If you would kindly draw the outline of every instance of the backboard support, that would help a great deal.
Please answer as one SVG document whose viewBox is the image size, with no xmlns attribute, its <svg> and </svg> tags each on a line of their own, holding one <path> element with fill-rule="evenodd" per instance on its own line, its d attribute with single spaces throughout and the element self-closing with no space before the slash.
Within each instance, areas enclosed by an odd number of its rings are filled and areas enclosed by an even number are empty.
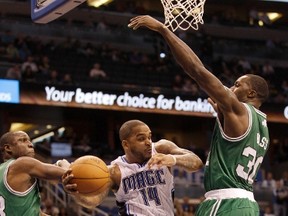
<svg viewBox="0 0 288 216">
<path fill-rule="evenodd" d="M 45 24 L 50 22 L 62 16 L 63 15 L 76 7 L 86 1 L 87 0 L 31 0 L 31 17 L 32 21 L 36 23 Z"/>
</svg>

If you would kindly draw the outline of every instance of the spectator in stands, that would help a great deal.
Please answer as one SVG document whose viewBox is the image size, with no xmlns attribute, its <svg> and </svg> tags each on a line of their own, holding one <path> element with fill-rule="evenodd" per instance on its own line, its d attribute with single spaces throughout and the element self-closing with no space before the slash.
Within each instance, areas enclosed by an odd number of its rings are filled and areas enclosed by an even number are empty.
<svg viewBox="0 0 288 216">
<path fill-rule="evenodd" d="M 39 64 L 39 71 L 41 75 L 48 76 L 50 73 L 51 67 L 50 63 L 50 59 L 49 57 L 45 55 L 46 56 L 42 56 L 40 61 Z"/>
<path fill-rule="evenodd" d="M 281 88 L 283 92 L 283 94 L 285 98 L 286 99 L 284 99 L 287 104 L 288 100 L 288 80 L 283 80 L 281 84 Z"/>
<path fill-rule="evenodd" d="M 89 73 L 89 77 L 95 80 L 102 80 L 107 79 L 107 75 L 103 69 L 101 68 L 101 64 L 99 63 L 95 63 Z"/>
<path fill-rule="evenodd" d="M 56 69 L 52 69 L 49 74 L 48 81 L 47 79 L 47 84 L 52 84 L 50 85 L 57 84 L 55 85 L 60 84 L 60 82 L 58 72 Z"/>
<path fill-rule="evenodd" d="M 150 129 L 146 124 L 138 120 L 131 120 L 124 123 L 119 130 L 119 135 L 125 155 L 119 156 L 116 160 L 112 161 L 109 167 L 111 180 L 111 188 L 115 194 L 119 211 L 119 215 L 137 215 L 150 216 L 161 215 L 174 216 L 174 207 L 172 198 L 173 182 L 173 176 L 169 168 L 173 166 L 178 166 L 183 168 L 190 172 L 199 170 L 203 164 L 199 157 L 190 151 L 180 148 L 172 142 L 164 139 L 157 142 L 152 142 L 151 137 L 152 137 Z M 68 192 L 72 193 L 79 204 L 91 208 L 100 204 L 107 195 L 108 191 L 103 192 L 97 196 L 91 197 L 85 197 L 76 192 L 77 184 L 68 184 L 73 177 L 70 169 L 63 178 L 64 187 Z M 128 179 L 134 182 L 136 176 L 143 179 L 141 186 L 137 184 L 132 186 L 131 184 L 123 180 Z M 147 176 L 151 181 L 144 180 Z M 158 194 L 157 199 L 154 195 Z M 154 194 L 152 200 L 151 194 Z"/>
<path fill-rule="evenodd" d="M 285 170 L 282 174 L 282 176 L 280 180 L 282 185 L 285 187 L 286 187 L 287 191 L 288 189 L 288 171 Z"/>
<path fill-rule="evenodd" d="M 50 180 L 54 180 L 58 181 L 64 173 L 66 169 L 39 161 L 34 158 L 35 155 L 33 145 L 30 140 L 30 138 L 24 131 L 17 131 L 15 132 L 6 132 L 0 139 L 0 144 L 1 158 L 4 162 L 0 166 L 0 179 L 1 177 L 0 185 L 1 209 L 2 215 L 33 215 L 37 216 L 41 214 L 41 210 L 40 193 L 38 187 L 38 179 Z M 62 160 L 61 166 L 67 167 L 68 161 Z"/>
<path fill-rule="evenodd" d="M 178 169 L 178 173 L 174 176 L 174 181 L 175 185 L 179 185 L 184 187 L 188 187 L 189 185 L 188 176 L 187 178 L 187 173 L 186 171 L 182 169 Z"/>
<path fill-rule="evenodd" d="M 177 198 L 175 198 L 174 201 L 175 215 L 176 216 L 182 216 L 183 212 L 181 201 Z"/>
<path fill-rule="evenodd" d="M 42 207 L 42 212 L 50 216 L 59 216 L 59 213 L 60 211 L 58 207 L 54 205 L 53 200 L 49 198 L 46 198 L 46 201 L 45 199 L 43 203 L 44 205 Z"/>
<path fill-rule="evenodd" d="M 174 79 L 172 85 L 172 89 L 176 91 L 181 91 L 183 87 L 183 80 L 181 75 L 180 74 L 176 74 L 174 77 Z"/>
<path fill-rule="evenodd" d="M 6 46 L 9 44 L 13 43 L 15 39 L 15 37 L 11 30 L 5 30 L 3 35 L 1 37 L 1 43 Z"/>
<path fill-rule="evenodd" d="M 73 154 L 75 154 L 75 156 L 80 156 L 88 154 L 90 154 L 90 153 L 92 149 L 91 145 L 90 144 L 90 139 L 88 135 L 89 134 L 84 134 L 79 140 L 79 141 L 74 143 L 73 146 Z"/>
<path fill-rule="evenodd" d="M 15 64 L 7 70 L 5 78 L 9 79 L 20 80 L 21 80 L 22 75 L 21 72 L 20 66 L 19 64 Z"/>
<path fill-rule="evenodd" d="M 190 198 L 188 196 L 184 196 L 183 198 L 182 209 L 182 216 L 194 216 L 195 211 L 194 207 L 190 202 Z"/>
<path fill-rule="evenodd" d="M 71 74 L 70 73 L 66 73 L 63 75 L 63 79 L 59 82 L 63 85 L 75 85 L 76 84 L 73 79 Z"/>
<path fill-rule="evenodd" d="M 57 216 L 68 216 L 67 208 L 63 206 L 60 206 L 59 211 L 59 215 Z"/>
<path fill-rule="evenodd" d="M 251 9 L 249 12 L 249 24 L 253 26 L 258 26 L 259 17 L 258 13 L 259 12 L 254 9 Z"/>
<path fill-rule="evenodd" d="M 242 74 L 251 73 L 252 67 L 250 62 L 246 59 L 242 57 L 242 59 L 241 57 L 238 61 L 238 66 L 241 72 L 240 74 Z"/>
<path fill-rule="evenodd" d="M 6 49 L 6 54 L 8 59 L 12 61 L 19 60 L 20 57 L 18 49 L 15 47 L 13 43 L 12 43 L 8 44 L 8 45 Z"/>
<path fill-rule="evenodd" d="M 30 55 L 30 56 L 27 57 L 26 61 L 22 64 L 21 69 L 23 71 L 25 71 L 27 67 L 31 67 L 30 68 L 34 74 L 38 73 L 38 67 L 34 60 L 34 57 Z"/>
<path fill-rule="evenodd" d="M 102 17 L 100 21 L 99 19 L 99 22 L 98 22 L 96 27 L 97 31 L 109 33 L 111 31 L 109 26 L 108 26 L 104 17 Z"/>
<path fill-rule="evenodd" d="M 274 74 L 275 73 L 274 68 L 269 61 L 265 61 L 264 65 L 262 67 L 262 76 L 266 78 L 266 79 L 270 79 Z"/>
<path fill-rule="evenodd" d="M 268 206 L 265 206 L 264 211 L 264 213 L 260 215 L 263 216 L 261 215 L 266 216 L 275 216 L 274 212 L 273 214 L 273 209 L 270 205 L 266 205 Z"/>
<path fill-rule="evenodd" d="M 276 182 L 273 176 L 273 173 L 271 172 L 267 172 L 266 174 L 266 178 L 264 179 L 262 183 L 262 187 L 265 188 L 273 190 L 276 188 Z"/>
<path fill-rule="evenodd" d="M 50 143 L 57 142 L 62 142 L 63 140 L 61 136 L 58 131 L 58 129 L 57 129 L 53 131 L 53 134 L 50 138 Z"/>
<path fill-rule="evenodd" d="M 198 88 L 197 84 L 189 77 L 187 78 L 185 78 L 184 81 L 182 88 L 183 91 L 185 92 L 189 92 L 190 95 L 195 96 L 197 95 L 199 91 Z"/>
<path fill-rule="evenodd" d="M 277 180 L 276 183 L 276 188 L 273 189 L 273 193 L 275 201 L 274 202 L 273 209 L 274 207 L 274 212 L 275 216 L 286 216 L 287 208 L 286 203 L 288 198 L 288 194 L 287 187 L 286 189 L 280 180 Z"/>
<path fill-rule="evenodd" d="M 22 81 L 27 82 L 36 82 L 36 75 L 35 73 L 29 65 L 28 64 L 22 72 Z"/>
</svg>

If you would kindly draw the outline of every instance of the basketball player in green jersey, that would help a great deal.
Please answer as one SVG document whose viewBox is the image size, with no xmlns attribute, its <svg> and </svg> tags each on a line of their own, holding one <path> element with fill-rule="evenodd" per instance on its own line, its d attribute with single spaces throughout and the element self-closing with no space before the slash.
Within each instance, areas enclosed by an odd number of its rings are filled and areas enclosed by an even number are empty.
<svg viewBox="0 0 288 216">
<path fill-rule="evenodd" d="M 50 164 L 43 163 L 38 160 L 34 159 L 34 149 L 29 137 L 25 132 L 22 131 L 10 132 L 4 134 L 0 139 L 0 150 L 2 158 L 4 162 L 0 165 L 0 216 L 33 216 L 46 215 L 40 211 L 40 195 L 37 184 L 37 178 L 48 180 L 60 180 L 62 175 L 65 173 L 66 169 Z M 62 167 L 66 160 L 62 160 Z M 69 164 L 67 160 L 67 164 Z"/>
<path fill-rule="evenodd" d="M 149 16 L 139 16 L 131 19 L 128 27 L 135 29 L 142 27 L 146 27 L 161 34 L 168 44 L 176 60 L 188 75 L 197 82 L 200 87 L 209 95 L 209 101 L 217 113 L 217 118 L 213 135 L 210 152 L 206 162 L 204 178 L 204 183 L 206 192 L 205 199 L 200 205 L 196 214 L 199 216 L 213 215 L 234 216 L 259 216 L 259 207 L 254 198 L 253 193 L 253 182 L 260 166 L 267 151 L 269 143 L 269 135 L 267 125 L 266 115 L 259 110 L 259 108 L 268 96 L 268 86 L 265 80 L 257 75 L 249 74 L 244 75 L 237 79 L 233 86 L 230 88 L 225 87 L 211 72 L 207 70 L 194 52 L 180 39 L 160 22 Z"/>
</svg>

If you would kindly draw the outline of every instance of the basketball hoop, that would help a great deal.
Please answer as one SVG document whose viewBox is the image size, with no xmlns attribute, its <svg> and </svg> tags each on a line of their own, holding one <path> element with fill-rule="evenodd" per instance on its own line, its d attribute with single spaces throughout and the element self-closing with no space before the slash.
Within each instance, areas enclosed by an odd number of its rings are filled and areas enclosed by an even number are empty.
<svg viewBox="0 0 288 216">
<path fill-rule="evenodd" d="M 187 30 L 192 27 L 194 30 L 198 30 L 198 23 L 203 24 L 204 22 L 202 18 L 204 13 L 204 5 L 206 0 L 161 0 L 164 10 L 165 22 L 165 26 L 169 27 L 171 28 L 173 32 L 178 29 Z"/>
</svg>

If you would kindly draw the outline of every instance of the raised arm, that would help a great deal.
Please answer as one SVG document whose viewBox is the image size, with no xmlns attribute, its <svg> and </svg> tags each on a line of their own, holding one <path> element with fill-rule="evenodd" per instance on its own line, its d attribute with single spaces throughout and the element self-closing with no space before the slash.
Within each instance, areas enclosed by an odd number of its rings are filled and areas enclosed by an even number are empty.
<svg viewBox="0 0 288 216">
<path fill-rule="evenodd" d="M 178 63 L 190 77 L 194 79 L 203 90 L 217 103 L 218 103 L 220 99 L 222 103 L 225 103 L 226 99 L 229 94 L 219 79 L 206 69 L 201 61 L 191 48 L 179 38 L 162 23 L 158 21 L 150 16 L 144 15 L 146 16 L 139 16 L 132 18 L 130 23 L 131 24 L 127 25 L 135 30 L 141 27 L 146 27 L 161 34 L 169 46 L 175 58 Z"/>
<path fill-rule="evenodd" d="M 209 101 L 220 115 L 226 121 L 222 123 L 226 134 L 232 137 L 236 137 L 241 135 L 248 129 L 248 114 L 244 105 L 240 102 L 232 91 L 223 85 L 219 79 L 206 69 L 201 61 L 191 48 L 179 38 L 162 23 L 151 17 L 146 15 L 147 16 L 138 16 L 129 20 L 132 22 L 127 26 L 134 29 L 134 30 L 140 27 L 146 27 L 161 34 L 169 46 L 176 60 L 186 73 L 197 82 L 201 89 L 203 89 L 212 100 Z M 238 124 L 235 128 L 235 122 L 242 122 L 242 124 Z"/>
<path fill-rule="evenodd" d="M 163 165 L 168 166 L 170 167 L 175 165 L 181 167 L 190 172 L 194 172 L 197 171 L 203 167 L 203 163 L 202 161 L 197 155 L 190 151 L 186 149 L 180 148 L 174 143 L 168 140 L 164 139 L 162 139 L 155 143 L 155 148 L 158 154 L 156 154 L 149 160 L 148 165 L 148 166 L 159 165 L 159 166 Z"/>
</svg>

